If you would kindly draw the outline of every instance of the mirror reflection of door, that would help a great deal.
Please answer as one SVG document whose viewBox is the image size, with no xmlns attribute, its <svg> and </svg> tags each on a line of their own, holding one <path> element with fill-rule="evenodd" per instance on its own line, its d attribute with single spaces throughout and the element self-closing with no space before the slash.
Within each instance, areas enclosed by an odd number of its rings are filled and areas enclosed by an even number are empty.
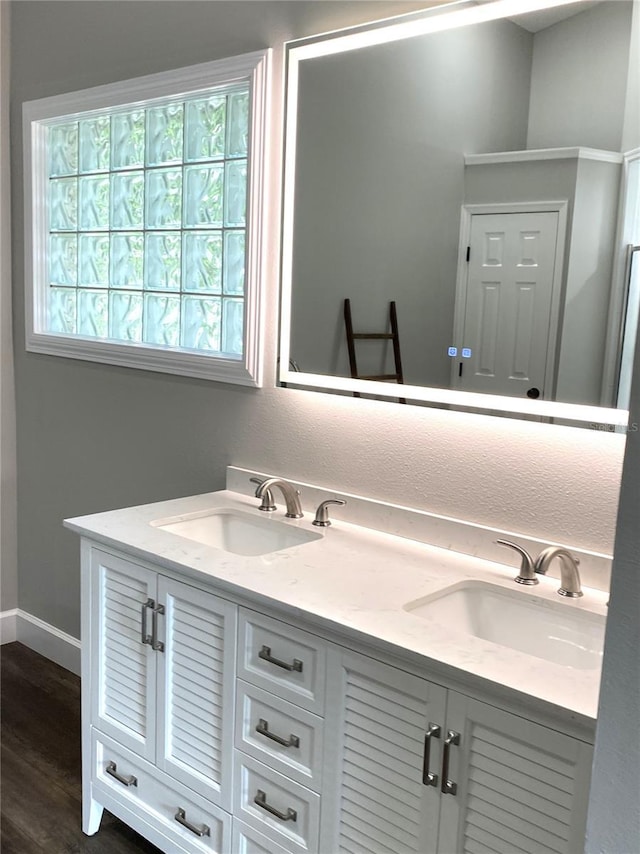
<svg viewBox="0 0 640 854">
<path fill-rule="evenodd" d="M 458 353 L 452 368 L 452 387 L 467 391 L 552 400 L 556 329 L 558 324 L 557 296 L 553 290 L 558 279 L 556 266 L 562 262 L 558 242 L 558 213 L 553 211 L 472 214 L 466 268 L 458 284 L 457 305 L 464 306 L 462 317 L 458 315 L 454 337 Z"/>
</svg>

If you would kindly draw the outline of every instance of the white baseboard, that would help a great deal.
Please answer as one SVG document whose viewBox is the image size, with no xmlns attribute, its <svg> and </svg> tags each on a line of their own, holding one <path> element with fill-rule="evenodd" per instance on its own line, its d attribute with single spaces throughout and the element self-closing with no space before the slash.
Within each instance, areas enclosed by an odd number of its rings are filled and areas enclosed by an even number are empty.
<svg viewBox="0 0 640 854">
<path fill-rule="evenodd" d="M 36 617 L 20 609 L 0 613 L 0 640 L 2 644 L 17 641 L 21 643 L 79 676 L 80 672 L 81 645 L 79 640 Z"/>
</svg>

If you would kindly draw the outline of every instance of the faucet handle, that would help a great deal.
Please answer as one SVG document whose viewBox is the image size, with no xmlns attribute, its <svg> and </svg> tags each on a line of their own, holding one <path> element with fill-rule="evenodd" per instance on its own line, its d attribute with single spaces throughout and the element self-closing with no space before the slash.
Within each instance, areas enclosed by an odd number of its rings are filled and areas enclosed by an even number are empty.
<svg viewBox="0 0 640 854">
<path fill-rule="evenodd" d="M 275 511 L 277 508 L 274 501 L 273 495 L 270 489 L 268 488 L 264 490 L 261 499 L 261 503 L 258 509 L 262 511 L 269 512 Z M 258 484 L 258 489 L 265 480 L 255 477 L 250 478 L 250 482 Z"/>
<path fill-rule="evenodd" d="M 347 501 L 339 499 L 330 499 L 320 503 L 316 511 L 315 518 L 312 523 L 314 526 L 327 527 L 332 524 L 328 516 L 328 505 L 345 505 Z"/>
<path fill-rule="evenodd" d="M 540 580 L 537 578 L 533 560 L 528 551 L 521 546 L 513 542 L 499 539 L 494 542 L 499 545 L 511 548 L 517 552 L 521 557 L 521 565 L 519 575 L 514 579 L 517 583 L 530 586 L 537 585 Z"/>
</svg>

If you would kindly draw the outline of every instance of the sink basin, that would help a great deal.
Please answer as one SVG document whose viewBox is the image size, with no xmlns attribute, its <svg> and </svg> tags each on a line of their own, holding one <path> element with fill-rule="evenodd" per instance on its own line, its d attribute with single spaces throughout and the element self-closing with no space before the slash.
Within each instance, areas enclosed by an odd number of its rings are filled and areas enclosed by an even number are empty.
<svg viewBox="0 0 640 854">
<path fill-rule="evenodd" d="M 304 544 L 322 538 L 321 534 L 305 530 L 274 519 L 257 517 L 234 509 L 221 508 L 184 517 L 155 521 L 150 523 L 155 527 L 194 541 L 236 554 L 248 556 L 262 555 Z"/>
<path fill-rule="evenodd" d="M 483 581 L 464 581 L 435 594 L 406 604 L 403 609 L 416 616 L 430 619 L 452 632 L 463 633 L 564 666 L 579 669 L 595 669 L 601 666 L 604 637 L 605 619 L 602 615 L 574 608 L 567 602 L 552 602 L 525 591 L 511 591 Z"/>
</svg>

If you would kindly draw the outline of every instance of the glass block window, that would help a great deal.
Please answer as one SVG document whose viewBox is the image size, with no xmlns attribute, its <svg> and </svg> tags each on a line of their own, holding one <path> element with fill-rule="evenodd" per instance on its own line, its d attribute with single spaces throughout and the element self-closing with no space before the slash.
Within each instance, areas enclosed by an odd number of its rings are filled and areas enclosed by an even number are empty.
<svg viewBox="0 0 640 854">
<path fill-rule="evenodd" d="M 249 55 L 250 74 L 225 80 L 219 62 L 177 72 L 153 76 L 121 85 L 117 90 L 159 90 L 165 80 L 169 90 L 165 97 L 138 99 L 29 121 L 32 186 L 31 198 L 33 235 L 31 246 L 34 280 L 32 326 L 28 331 L 28 349 L 41 350 L 53 340 L 83 342 L 84 353 L 94 340 L 104 354 L 111 346 L 175 352 L 246 363 L 247 349 L 254 360 L 258 324 L 250 311 L 258 304 L 255 274 L 262 254 L 251 228 L 259 233 L 256 190 L 261 197 L 265 138 L 257 138 L 258 124 L 264 132 L 265 52 Z M 57 101 L 97 101 L 111 86 L 25 105 L 25 116 Z M 185 76 L 201 83 L 213 76 L 213 85 L 184 89 Z M 164 360 L 162 370 L 170 370 L 171 361 Z M 200 367 L 184 373 L 208 373 Z"/>
<path fill-rule="evenodd" d="M 48 125 L 48 228 L 49 234 L 48 331 L 163 346 L 205 350 L 240 358 L 243 350 L 248 137 L 249 129 L 249 86 L 245 83 L 237 88 L 105 115 L 56 122 Z"/>
</svg>

